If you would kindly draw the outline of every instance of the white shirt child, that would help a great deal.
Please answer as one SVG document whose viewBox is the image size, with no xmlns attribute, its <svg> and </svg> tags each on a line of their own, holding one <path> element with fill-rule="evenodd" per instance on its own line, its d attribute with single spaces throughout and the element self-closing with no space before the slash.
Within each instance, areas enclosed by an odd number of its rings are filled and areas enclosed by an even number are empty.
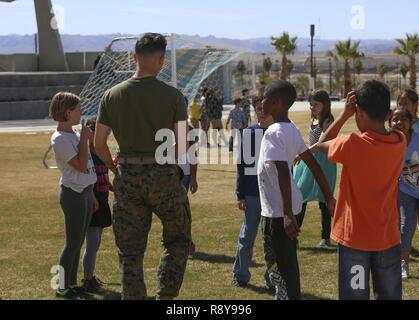
<svg viewBox="0 0 419 320">
<path fill-rule="evenodd" d="M 62 174 L 59 184 L 71 189 L 76 192 L 80 193 L 87 187 L 96 183 L 97 181 L 94 164 L 89 150 L 88 154 L 88 162 L 87 166 L 88 170 L 87 173 L 82 173 L 76 170 L 68 164 L 69 161 L 79 154 L 80 135 L 77 133 L 74 134 L 65 132 L 56 131 L 53 135 L 51 139 L 57 165 Z"/>
<path fill-rule="evenodd" d="M 264 136 L 262 143 L 260 157 L 258 165 L 258 177 L 262 210 L 262 216 L 269 218 L 284 218 L 283 205 L 283 201 L 278 179 L 278 172 L 274 161 L 284 161 L 288 163 L 290 174 L 292 195 L 291 193 L 292 204 L 292 208 L 294 215 L 298 215 L 302 209 L 302 195 L 292 176 L 291 171 L 295 158 L 308 150 L 299 130 L 293 123 L 275 123 L 269 127 Z"/>
</svg>

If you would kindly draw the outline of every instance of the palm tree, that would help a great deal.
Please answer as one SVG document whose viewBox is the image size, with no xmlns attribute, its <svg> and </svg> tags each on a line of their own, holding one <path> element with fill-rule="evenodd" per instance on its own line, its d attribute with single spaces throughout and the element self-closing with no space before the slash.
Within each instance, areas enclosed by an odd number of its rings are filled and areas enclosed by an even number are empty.
<svg viewBox="0 0 419 320">
<path fill-rule="evenodd" d="M 290 37 L 289 33 L 285 32 L 278 38 L 271 37 L 272 42 L 271 43 L 275 48 L 282 56 L 281 70 L 280 77 L 281 80 L 286 80 L 288 77 L 288 60 L 287 55 L 293 55 L 297 47 L 297 37 Z"/>
<path fill-rule="evenodd" d="M 353 60 L 364 57 L 363 53 L 359 51 L 360 41 L 356 41 L 352 43 L 352 39 L 349 39 L 345 41 L 340 41 L 336 43 L 335 48 L 336 46 L 336 53 L 338 57 L 342 58 L 344 65 L 344 92 L 345 98 L 352 89 L 352 85 L 351 72 L 350 60 Z"/>
<path fill-rule="evenodd" d="M 406 63 L 402 63 L 400 66 L 399 70 L 404 80 L 404 84 L 406 84 L 406 79 L 408 71 L 409 73 L 409 68 Z"/>
<path fill-rule="evenodd" d="M 382 63 L 377 66 L 377 72 L 381 80 L 385 80 L 385 75 L 387 72 L 387 68 L 386 64 Z"/>
<path fill-rule="evenodd" d="M 399 47 L 394 49 L 395 54 L 408 57 L 410 62 L 410 87 L 415 90 L 416 90 L 417 75 L 416 74 L 417 71 L 416 66 L 416 56 L 419 52 L 419 37 L 417 33 L 413 34 L 406 33 L 406 39 L 395 39 L 399 43 Z"/>
<path fill-rule="evenodd" d="M 237 65 L 236 68 L 236 69 L 239 74 L 239 78 L 242 84 L 244 81 L 244 74 L 246 73 L 247 69 L 245 62 L 242 60 L 240 60 Z"/>
<path fill-rule="evenodd" d="M 271 70 L 273 65 L 271 60 L 270 57 L 266 57 L 268 58 L 265 58 L 263 62 L 263 66 L 264 72 L 265 72 L 269 75 L 267 76 L 270 77 Z"/>
<path fill-rule="evenodd" d="M 337 92 L 341 93 L 341 78 L 340 65 L 339 58 L 335 52 L 329 50 L 327 51 L 326 52 L 326 56 L 329 58 L 333 59 L 333 60 L 335 64 L 335 69 L 333 73 L 334 75 L 335 88 Z"/>
<path fill-rule="evenodd" d="M 354 65 L 355 72 L 358 76 L 359 79 L 360 77 L 360 76 L 364 69 L 364 66 L 361 58 L 355 60 Z M 356 81 L 356 78 L 355 79 Z"/>
</svg>

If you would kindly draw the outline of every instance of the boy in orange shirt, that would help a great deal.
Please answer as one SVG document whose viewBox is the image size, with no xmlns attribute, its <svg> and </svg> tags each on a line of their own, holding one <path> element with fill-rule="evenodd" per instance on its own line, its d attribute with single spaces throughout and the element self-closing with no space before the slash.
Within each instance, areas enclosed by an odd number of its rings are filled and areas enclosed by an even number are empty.
<svg viewBox="0 0 419 320">
<path fill-rule="evenodd" d="M 400 131 L 387 132 L 385 122 L 391 116 L 390 103 L 390 92 L 386 84 L 373 80 L 364 83 L 357 92 L 349 93 L 344 111 L 321 138 L 318 145 L 320 150 L 328 153 L 329 161 L 343 164 L 341 183 L 335 213 L 332 239 L 339 243 L 339 295 L 341 300 L 368 300 L 370 296 L 369 280 L 371 272 L 375 299 L 380 300 L 400 300 L 402 296 L 400 231 L 399 226 L 399 211 L 397 206 L 398 180 L 403 163 L 406 147 L 406 139 Z M 354 115 L 361 135 L 354 133 L 336 138 L 344 124 Z"/>
</svg>

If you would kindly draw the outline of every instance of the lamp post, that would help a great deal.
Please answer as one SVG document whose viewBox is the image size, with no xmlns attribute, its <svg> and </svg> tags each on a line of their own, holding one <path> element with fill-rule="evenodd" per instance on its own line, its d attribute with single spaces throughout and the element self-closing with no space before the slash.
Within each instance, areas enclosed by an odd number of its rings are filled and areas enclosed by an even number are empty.
<svg viewBox="0 0 419 320">
<path fill-rule="evenodd" d="M 311 39 L 310 48 L 310 61 L 311 69 L 310 86 L 310 90 L 314 90 L 315 86 L 314 61 L 314 44 L 315 30 L 315 26 L 313 23 L 310 27 L 310 35 Z"/>
<path fill-rule="evenodd" d="M 333 87 L 332 80 L 332 63 L 331 58 L 328 59 L 329 65 L 329 92 L 331 96 L 332 93 L 332 89 L 333 91 L 332 85 Z"/>
</svg>

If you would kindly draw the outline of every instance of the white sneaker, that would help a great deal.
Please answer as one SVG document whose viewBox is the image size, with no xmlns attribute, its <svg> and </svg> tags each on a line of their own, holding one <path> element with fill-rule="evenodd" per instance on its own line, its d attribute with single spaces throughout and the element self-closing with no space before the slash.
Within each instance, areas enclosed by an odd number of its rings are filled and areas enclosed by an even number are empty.
<svg viewBox="0 0 419 320">
<path fill-rule="evenodd" d="M 329 240 L 322 239 L 318 246 L 320 248 L 326 248 L 331 246 L 331 241 Z"/>
<path fill-rule="evenodd" d="M 409 265 L 403 260 L 401 264 L 402 274 L 402 280 L 407 280 L 409 277 Z"/>
</svg>

